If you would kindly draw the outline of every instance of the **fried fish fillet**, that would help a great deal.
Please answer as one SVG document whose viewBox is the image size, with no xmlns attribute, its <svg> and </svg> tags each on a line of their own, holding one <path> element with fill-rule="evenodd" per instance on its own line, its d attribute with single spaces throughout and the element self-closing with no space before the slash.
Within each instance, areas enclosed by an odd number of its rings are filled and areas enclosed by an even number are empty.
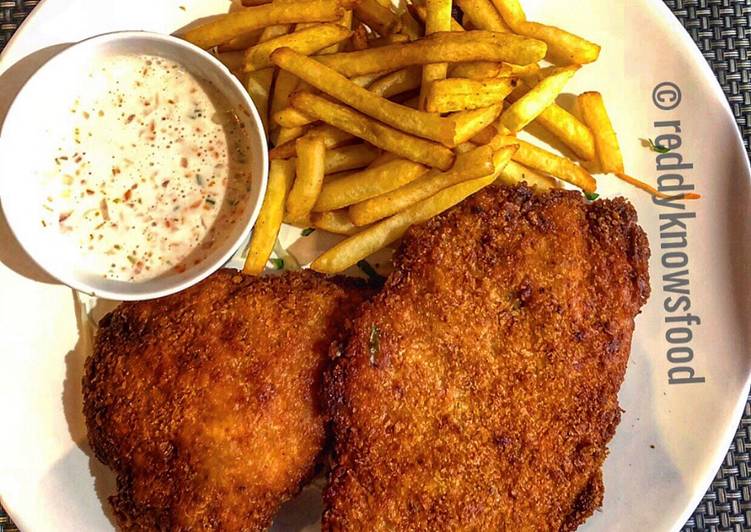
<svg viewBox="0 0 751 532">
<path fill-rule="evenodd" d="M 395 258 L 395 270 L 382 291 L 364 309 L 354 323 L 352 337 L 327 380 L 326 395 L 335 437 L 334 462 L 325 496 L 324 530 L 453 530 L 573 531 L 601 504 L 603 493 L 601 466 L 621 415 L 616 395 L 624 377 L 636 315 L 649 296 L 648 243 L 631 205 L 621 198 L 586 204 L 579 193 L 558 190 L 541 196 L 522 186 L 514 188 L 490 187 L 442 215 L 409 232 Z"/>
<path fill-rule="evenodd" d="M 156 300 L 123 304 L 101 321 L 94 354 L 87 361 L 84 382 L 84 409 L 91 445 L 97 457 L 117 473 L 118 493 L 110 499 L 121 527 L 126 530 L 261 530 L 267 528 L 281 503 L 295 495 L 312 474 L 326 439 L 321 397 L 322 372 L 329 359 L 329 345 L 340 336 L 345 323 L 369 292 L 353 281 L 325 278 L 310 271 L 283 274 L 279 277 L 255 278 L 224 270 L 180 294 Z"/>
</svg>

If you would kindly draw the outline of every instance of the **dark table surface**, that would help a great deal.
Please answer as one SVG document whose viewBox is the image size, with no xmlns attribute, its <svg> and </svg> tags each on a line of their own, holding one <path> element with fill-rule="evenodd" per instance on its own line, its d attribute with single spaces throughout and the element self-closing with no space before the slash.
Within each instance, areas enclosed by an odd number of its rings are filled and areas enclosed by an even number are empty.
<svg viewBox="0 0 751 532">
<path fill-rule="evenodd" d="M 673 12 L 690 34 L 711 66 L 723 87 L 743 136 L 747 151 L 751 145 L 751 0 L 663 0 Z M 751 396 L 734 439 L 723 463 L 698 507 L 681 532 L 708 531 L 751 531 L 751 474 L 750 470 L 751 436 Z M 39 1 L 35 0 L 0 0 L 0 51 L 12 34 Z M 18 531 L 0 506 L 0 532 Z M 12 437 L 12 434 L 4 433 L 0 437 Z"/>
</svg>

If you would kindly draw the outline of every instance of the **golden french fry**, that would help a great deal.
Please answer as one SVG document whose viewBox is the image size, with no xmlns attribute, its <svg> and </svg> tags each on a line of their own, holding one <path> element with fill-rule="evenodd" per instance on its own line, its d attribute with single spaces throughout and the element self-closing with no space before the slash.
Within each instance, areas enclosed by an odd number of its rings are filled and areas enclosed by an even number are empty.
<svg viewBox="0 0 751 532">
<path fill-rule="evenodd" d="M 271 86 L 273 79 L 273 67 L 253 72 L 249 74 L 246 82 L 246 89 L 256 107 L 261 119 L 265 131 L 268 136 L 269 128 L 268 120 L 269 116 L 269 99 Z"/>
<path fill-rule="evenodd" d="M 435 32 L 451 30 L 451 18 L 452 0 L 426 0 L 426 10 L 425 33 L 430 34 Z M 448 67 L 448 63 L 435 63 L 433 64 L 424 65 L 422 72 L 422 82 L 419 102 L 419 109 L 425 110 L 428 85 L 433 81 L 444 79 L 446 78 Z"/>
<path fill-rule="evenodd" d="M 409 37 L 406 35 L 398 33 L 400 34 L 389 34 L 385 36 L 371 39 L 369 41 L 369 47 L 373 48 L 378 47 L 394 44 L 405 43 L 410 41 Z"/>
<path fill-rule="evenodd" d="M 354 138 L 353 135 L 327 124 L 323 124 L 312 128 L 308 132 L 308 134 L 320 137 L 324 142 L 326 149 L 332 149 L 341 146 Z M 278 158 L 285 159 L 296 156 L 296 146 L 294 140 L 290 142 L 281 143 L 269 152 L 269 158 L 274 159 Z"/>
<path fill-rule="evenodd" d="M 486 107 L 500 103 L 510 94 L 516 82 L 510 78 L 491 78 L 478 81 L 460 78 L 452 78 L 432 82 L 427 91 L 426 109 L 428 112 L 445 113 L 457 111 L 469 110 Z"/>
<path fill-rule="evenodd" d="M 325 144 L 319 136 L 307 135 L 295 141 L 297 150 L 296 171 L 296 176 L 286 202 L 286 210 L 290 219 L 295 220 L 305 219 L 310 213 L 321 190 L 324 176 L 325 156 Z"/>
<path fill-rule="evenodd" d="M 335 23 L 320 24 L 284 35 L 275 38 L 258 44 L 248 49 L 245 54 L 245 71 L 252 71 L 267 67 L 271 65 L 270 55 L 276 50 L 285 47 L 290 48 L 300 54 L 308 55 L 349 38 L 353 32 Z"/>
<path fill-rule="evenodd" d="M 295 163 L 291 160 L 271 160 L 266 192 L 259 215 L 254 227 L 251 238 L 248 253 L 243 270 L 247 274 L 258 275 L 263 271 L 272 251 L 282 223 L 287 192 L 291 187 L 295 174 Z"/>
<path fill-rule="evenodd" d="M 315 120 L 304 113 L 292 107 L 287 107 L 271 115 L 273 122 L 283 127 L 291 128 L 302 127 L 311 123 Z"/>
<path fill-rule="evenodd" d="M 592 161 L 595 157 L 595 144 L 592 130 L 570 113 L 555 103 L 553 103 L 544 110 L 534 121 L 552 134 L 572 150 L 577 157 L 584 161 Z M 525 86 L 516 88 L 507 99 L 513 102 L 528 92 L 528 88 Z"/>
<path fill-rule="evenodd" d="M 325 183 L 319 195 L 313 211 L 320 212 L 335 210 L 381 195 L 396 189 L 414 180 L 427 171 L 426 167 L 418 163 L 404 159 L 397 159 L 390 162 Z"/>
<path fill-rule="evenodd" d="M 596 150 L 601 169 L 605 173 L 625 173 L 623 158 L 617 137 L 608 114 L 601 94 L 597 92 L 588 92 L 580 95 L 577 99 L 577 103 L 580 114 L 593 133 Z"/>
<path fill-rule="evenodd" d="M 369 73 L 396 70 L 407 66 L 443 62 L 452 63 L 474 61 L 507 62 L 523 65 L 536 62 L 542 59 L 547 48 L 545 43 L 506 33 L 480 32 L 438 32 L 418 41 L 353 52 L 345 52 L 316 57 L 321 62 L 348 77 L 352 77 Z"/>
<path fill-rule="evenodd" d="M 513 132 L 518 132 L 539 116 L 544 110 L 552 104 L 580 67 L 573 66 L 560 69 L 560 71 L 542 80 L 503 112 L 499 122 Z"/>
<path fill-rule="evenodd" d="M 506 63 L 505 62 L 504 66 L 508 67 L 509 71 L 508 73 L 511 77 L 524 78 L 534 77 L 540 73 L 541 69 L 539 65 L 535 63 L 523 66 Z"/>
<path fill-rule="evenodd" d="M 302 126 L 300 127 L 283 127 L 279 128 L 276 138 L 275 146 L 281 146 L 289 142 L 292 142 L 306 133 L 309 128 Z"/>
<path fill-rule="evenodd" d="M 256 6 L 270 3 L 272 1 L 270 0 L 242 0 L 241 5 L 248 7 L 252 6 Z"/>
<path fill-rule="evenodd" d="M 370 118 L 349 108 L 309 93 L 296 93 L 291 98 L 292 105 L 299 109 L 305 109 L 306 113 L 333 126 L 358 137 L 382 149 L 391 151 L 405 158 L 437 168 L 446 169 L 452 165 L 455 155 L 447 148 L 439 144 L 403 133 Z"/>
<path fill-rule="evenodd" d="M 260 29 L 257 29 L 237 37 L 218 47 L 219 52 L 242 51 L 258 43 L 261 36 L 264 30 Z"/>
<path fill-rule="evenodd" d="M 349 209 L 350 218 L 355 225 L 360 226 L 367 225 L 392 215 L 432 195 L 441 190 L 461 182 L 488 175 L 494 172 L 493 157 L 493 149 L 489 146 L 484 146 L 458 156 L 454 165 L 450 170 L 443 172 L 432 171 L 398 189 L 353 205 Z"/>
<path fill-rule="evenodd" d="M 419 88 L 421 86 L 422 72 L 419 66 L 413 66 L 396 71 L 381 77 L 374 81 L 368 88 L 369 91 L 384 98 L 390 98 L 395 95 Z"/>
<path fill-rule="evenodd" d="M 508 145 L 498 150 L 493 153 L 493 162 L 494 170 L 493 175 L 495 178 L 499 178 L 507 165 L 511 161 L 512 157 L 518 149 L 519 145 Z"/>
<path fill-rule="evenodd" d="M 311 264 L 311 268 L 322 273 L 338 273 L 364 259 L 403 236 L 407 229 L 412 225 L 423 222 L 435 216 L 457 204 L 469 196 L 492 183 L 495 179 L 494 174 L 482 178 L 466 181 L 442 190 L 434 195 L 415 204 L 401 212 L 348 238 L 322 254 Z"/>
<path fill-rule="evenodd" d="M 517 144 L 519 148 L 512 158 L 525 166 L 553 176 L 568 182 L 590 193 L 595 192 L 597 184 L 594 177 L 583 168 L 569 159 L 562 157 L 512 136 L 498 134 L 489 145 L 497 149 L 502 146 Z"/>
<path fill-rule="evenodd" d="M 398 33 L 401 28 L 401 20 L 389 9 L 381 5 L 375 0 L 361 0 L 355 5 L 354 10 L 355 15 L 362 21 L 382 36 L 394 33 Z"/>
<path fill-rule="evenodd" d="M 578 36 L 556 27 L 527 21 L 515 24 L 514 31 L 522 35 L 545 42 L 547 46 L 547 53 L 545 58 L 552 63 L 559 65 L 580 65 L 594 62 L 599 58 L 600 46 Z"/>
<path fill-rule="evenodd" d="M 389 152 L 384 152 L 368 165 L 368 168 L 374 168 L 381 165 L 386 163 L 400 158 L 399 156 L 393 153 Z"/>
<path fill-rule="evenodd" d="M 343 10 L 335 0 L 307 0 L 303 2 L 266 4 L 229 13 L 200 26 L 187 31 L 181 36 L 186 40 L 202 48 L 207 49 L 225 43 L 258 29 L 274 25 L 303 22 L 324 22 L 337 20 L 342 16 Z"/>
<path fill-rule="evenodd" d="M 341 26 L 349 30 L 353 29 L 352 28 L 353 16 L 352 10 L 346 9 L 342 17 L 337 23 Z M 336 53 L 342 51 L 347 42 L 340 42 L 324 49 L 320 51 L 320 54 L 327 54 Z"/>
<path fill-rule="evenodd" d="M 450 78 L 465 78 L 478 80 L 482 79 L 498 77 L 503 71 L 502 63 L 481 61 L 481 62 L 458 63 L 450 67 L 448 74 Z"/>
<path fill-rule="evenodd" d="M 315 212 L 311 214 L 311 222 L 314 228 L 336 234 L 345 235 L 350 236 L 356 234 L 365 228 L 355 226 L 349 219 L 347 208 L 335 211 L 320 212 Z"/>
<path fill-rule="evenodd" d="M 266 27 L 261 34 L 259 41 L 261 43 L 271 40 L 280 36 L 285 35 L 292 31 L 294 25 L 290 24 L 279 24 Z"/>
<path fill-rule="evenodd" d="M 469 140 L 496 120 L 502 111 L 502 104 L 496 104 L 484 108 L 454 113 L 449 118 L 454 121 L 455 125 L 454 145 L 460 144 Z"/>
<path fill-rule="evenodd" d="M 390 101 L 358 86 L 339 73 L 313 59 L 297 53 L 291 49 L 283 48 L 272 53 L 272 60 L 277 66 L 294 74 L 314 87 L 334 97 L 348 105 L 399 130 L 450 145 L 454 131 L 452 122 L 437 115 L 414 110 Z M 307 110 L 303 110 L 306 114 L 311 115 Z"/>
<path fill-rule="evenodd" d="M 497 128 L 495 124 L 490 124 L 479 132 L 469 140 L 474 143 L 478 145 L 482 145 L 490 143 L 498 133 Z"/>
<path fill-rule="evenodd" d="M 522 182 L 526 182 L 530 186 L 542 191 L 558 188 L 557 181 L 553 178 L 542 174 L 520 164 L 515 161 L 510 160 L 500 174 L 498 181 L 505 184 L 514 185 Z"/>
<path fill-rule="evenodd" d="M 595 139 L 593 135 L 592 130 L 580 121 L 573 115 L 558 105 L 554 103 L 547 108 L 539 115 L 535 121 L 554 135 L 573 151 L 578 158 L 584 161 L 592 161 L 595 157 Z"/>
<path fill-rule="evenodd" d="M 466 19 L 472 22 L 473 26 L 479 29 L 484 30 L 503 32 L 509 32 L 509 28 L 504 22 L 500 14 L 489 0 L 457 0 L 457 4 L 462 10 Z"/>
<path fill-rule="evenodd" d="M 468 141 L 460 144 L 455 147 L 455 151 L 458 155 L 470 152 L 477 148 L 478 146 L 477 144 Z"/>
<path fill-rule="evenodd" d="M 349 79 L 357 85 L 361 87 L 370 87 L 374 82 L 383 77 L 387 73 L 381 72 L 371 73 L 353 77 Z"/>
<path fill-rule="evenodd" d="M 272 118 L 281 110 L 288 107 L 289 96 L 295 89 L 299 83 L 299 79 L 287 71 L 280 70 L 277 74 L 274 83 L 269 113 Z M 285 124 L 278 124 L 284 127 L 298 127 L 306 124 L 301 124 L 294 126 L 289 126 Z M 279 123 L 275 119 L 274 122 Z"/>
<path fill-rule="evenodd" d="M 327 151 L 325 159 L 325 174 L 327 175 L 345 171 L 364 167 L 370 164 L 378 157 L 380 153 L 378 149 L 368 144 L 357 144 Z"/>
<path fill-rule="evenodd" d="M 521 5 L 519 0 L 492 0 L 499 13 L 504 21 L 510 28 L 514 29 L 520 24 L 526 21 L 526 15 Z"/>
<path fill-rule="evenodd" d="M 408 8 L 415 13 L 417 17 L 421 22 L 425 23 L 427 19 L 427 9 L 425 5 L 417 4 L 408 4 Z M 464 29 L 460 23 L 452 16 L 450 20 L 450 31 L 464 31 Z"/>
<path fill-rule="evenodd" d="M 402 24 L 402 32 L 408 36 L 412 40 L 416 40 L 420 38 L 425 34 L 422 26 L 411 14 L 409 10 L 404 10 L 399 17 Z"/>
<path fill-rule="evenodd" d="M 243 73 L 244 59 L 244 52 L 240 51 L 224 51 L 216 54 L 216 58 L 220 61 L 234 74 L 241 79 Z"/>
</svg>

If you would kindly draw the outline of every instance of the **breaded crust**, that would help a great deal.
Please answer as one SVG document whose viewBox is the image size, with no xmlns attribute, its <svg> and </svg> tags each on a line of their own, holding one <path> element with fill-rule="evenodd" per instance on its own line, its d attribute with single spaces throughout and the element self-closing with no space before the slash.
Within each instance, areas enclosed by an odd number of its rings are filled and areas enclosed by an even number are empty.
<svg viewBox="0 0 751 532">
<path fill-rule="evenodd" d="M 601 466 L 621 415 L 617 398 L 629 355 L 634 319 L 649 295 L 648 244 L 632 206 L 623 198 L 586 203 L 578 192 L 559 191 L 537 196 L 527 187 L 499 188 L 494 186 L 478 193 L 456 207 L 409 232 L 395 258 L 395 269 L 382 292 L 363 308 L 345 352 L 336 361 L 326 385 L 327 405 L 335 435 L 334 462 L 324 500 L 323 530 L 445 530 L 566 531 L 575 529 L 603 502 Z"/>
<path fill-rule="evenodd" d="M 253 278 L 225 269 L 180 294 L 156 300 L 123 304 L 101 321 L 93 355 L 88 359 L 83 384 L 85 413 L 91 446 L 97 457 L 117 473 L 118 491 L 111 499 L 120 526 L 126 530 L 262 530 L 268 527 L 280 504 L 295 495 L 312 474 L 326 439 L 321 397 L 322 372 L 328 361 L 329 348 L 369 292 L 362 284 L 342 279 L 327 278 L 310 271 L 287 273 L 278 277 Z"/>
</svg>

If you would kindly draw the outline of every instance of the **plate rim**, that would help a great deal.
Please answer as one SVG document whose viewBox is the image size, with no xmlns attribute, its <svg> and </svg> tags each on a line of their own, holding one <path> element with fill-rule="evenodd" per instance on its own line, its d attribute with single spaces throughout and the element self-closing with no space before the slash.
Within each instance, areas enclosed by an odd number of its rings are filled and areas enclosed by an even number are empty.
<svg viewBox="0 0 751 532">
<path fill-rule="evenodd" d="M 650 5 L 659 13 L 660 17 L 677 36 L 684 48 L 688 48 L 692 67 L 700 70 L 703 78 L 709 78 L 712 91 L 724 113 L 724 121 L 729 120 L 734 126 L 735 149 L 746 156 L 741 157 L 746 180 L 751 184 L 751 162 L 742 134 L 724 91 L 717 77 L 696 43 L 685 28 L 663 0 L 641 0 Z M 728 452 L 740 421 L 751 390 L 751 370 L 746 377 L 744 391 L 738 398 L 729 418 L 734 423 L 728 423 L 725 434 L 718 440 L 725 442 L 723 446 L 718 446 L 706 454 L 712 458 L 707 462 L 713 464 L 713 468 L 707 468 L 700 484 L 705 487 L 696 493 L 687 503 L 683 512 L 673 526 L 673 530 L 680 530 L 691 517 L 705 494 Z M 9 52 L 28 31 L 31 24 L 49 4 L 55 3 L 48 0 L 40 0 L 39 2 L 16 30 L 0 53 L 0 67 L 2 67 Z M 17 526 L 22 527 L 23 519 L 4 503 L 2 494 L 0 494 L 0 503 L 7 514 Z M 751 351 L 746 345 L 743 349 L 750 355 Z"/>
</svg>

